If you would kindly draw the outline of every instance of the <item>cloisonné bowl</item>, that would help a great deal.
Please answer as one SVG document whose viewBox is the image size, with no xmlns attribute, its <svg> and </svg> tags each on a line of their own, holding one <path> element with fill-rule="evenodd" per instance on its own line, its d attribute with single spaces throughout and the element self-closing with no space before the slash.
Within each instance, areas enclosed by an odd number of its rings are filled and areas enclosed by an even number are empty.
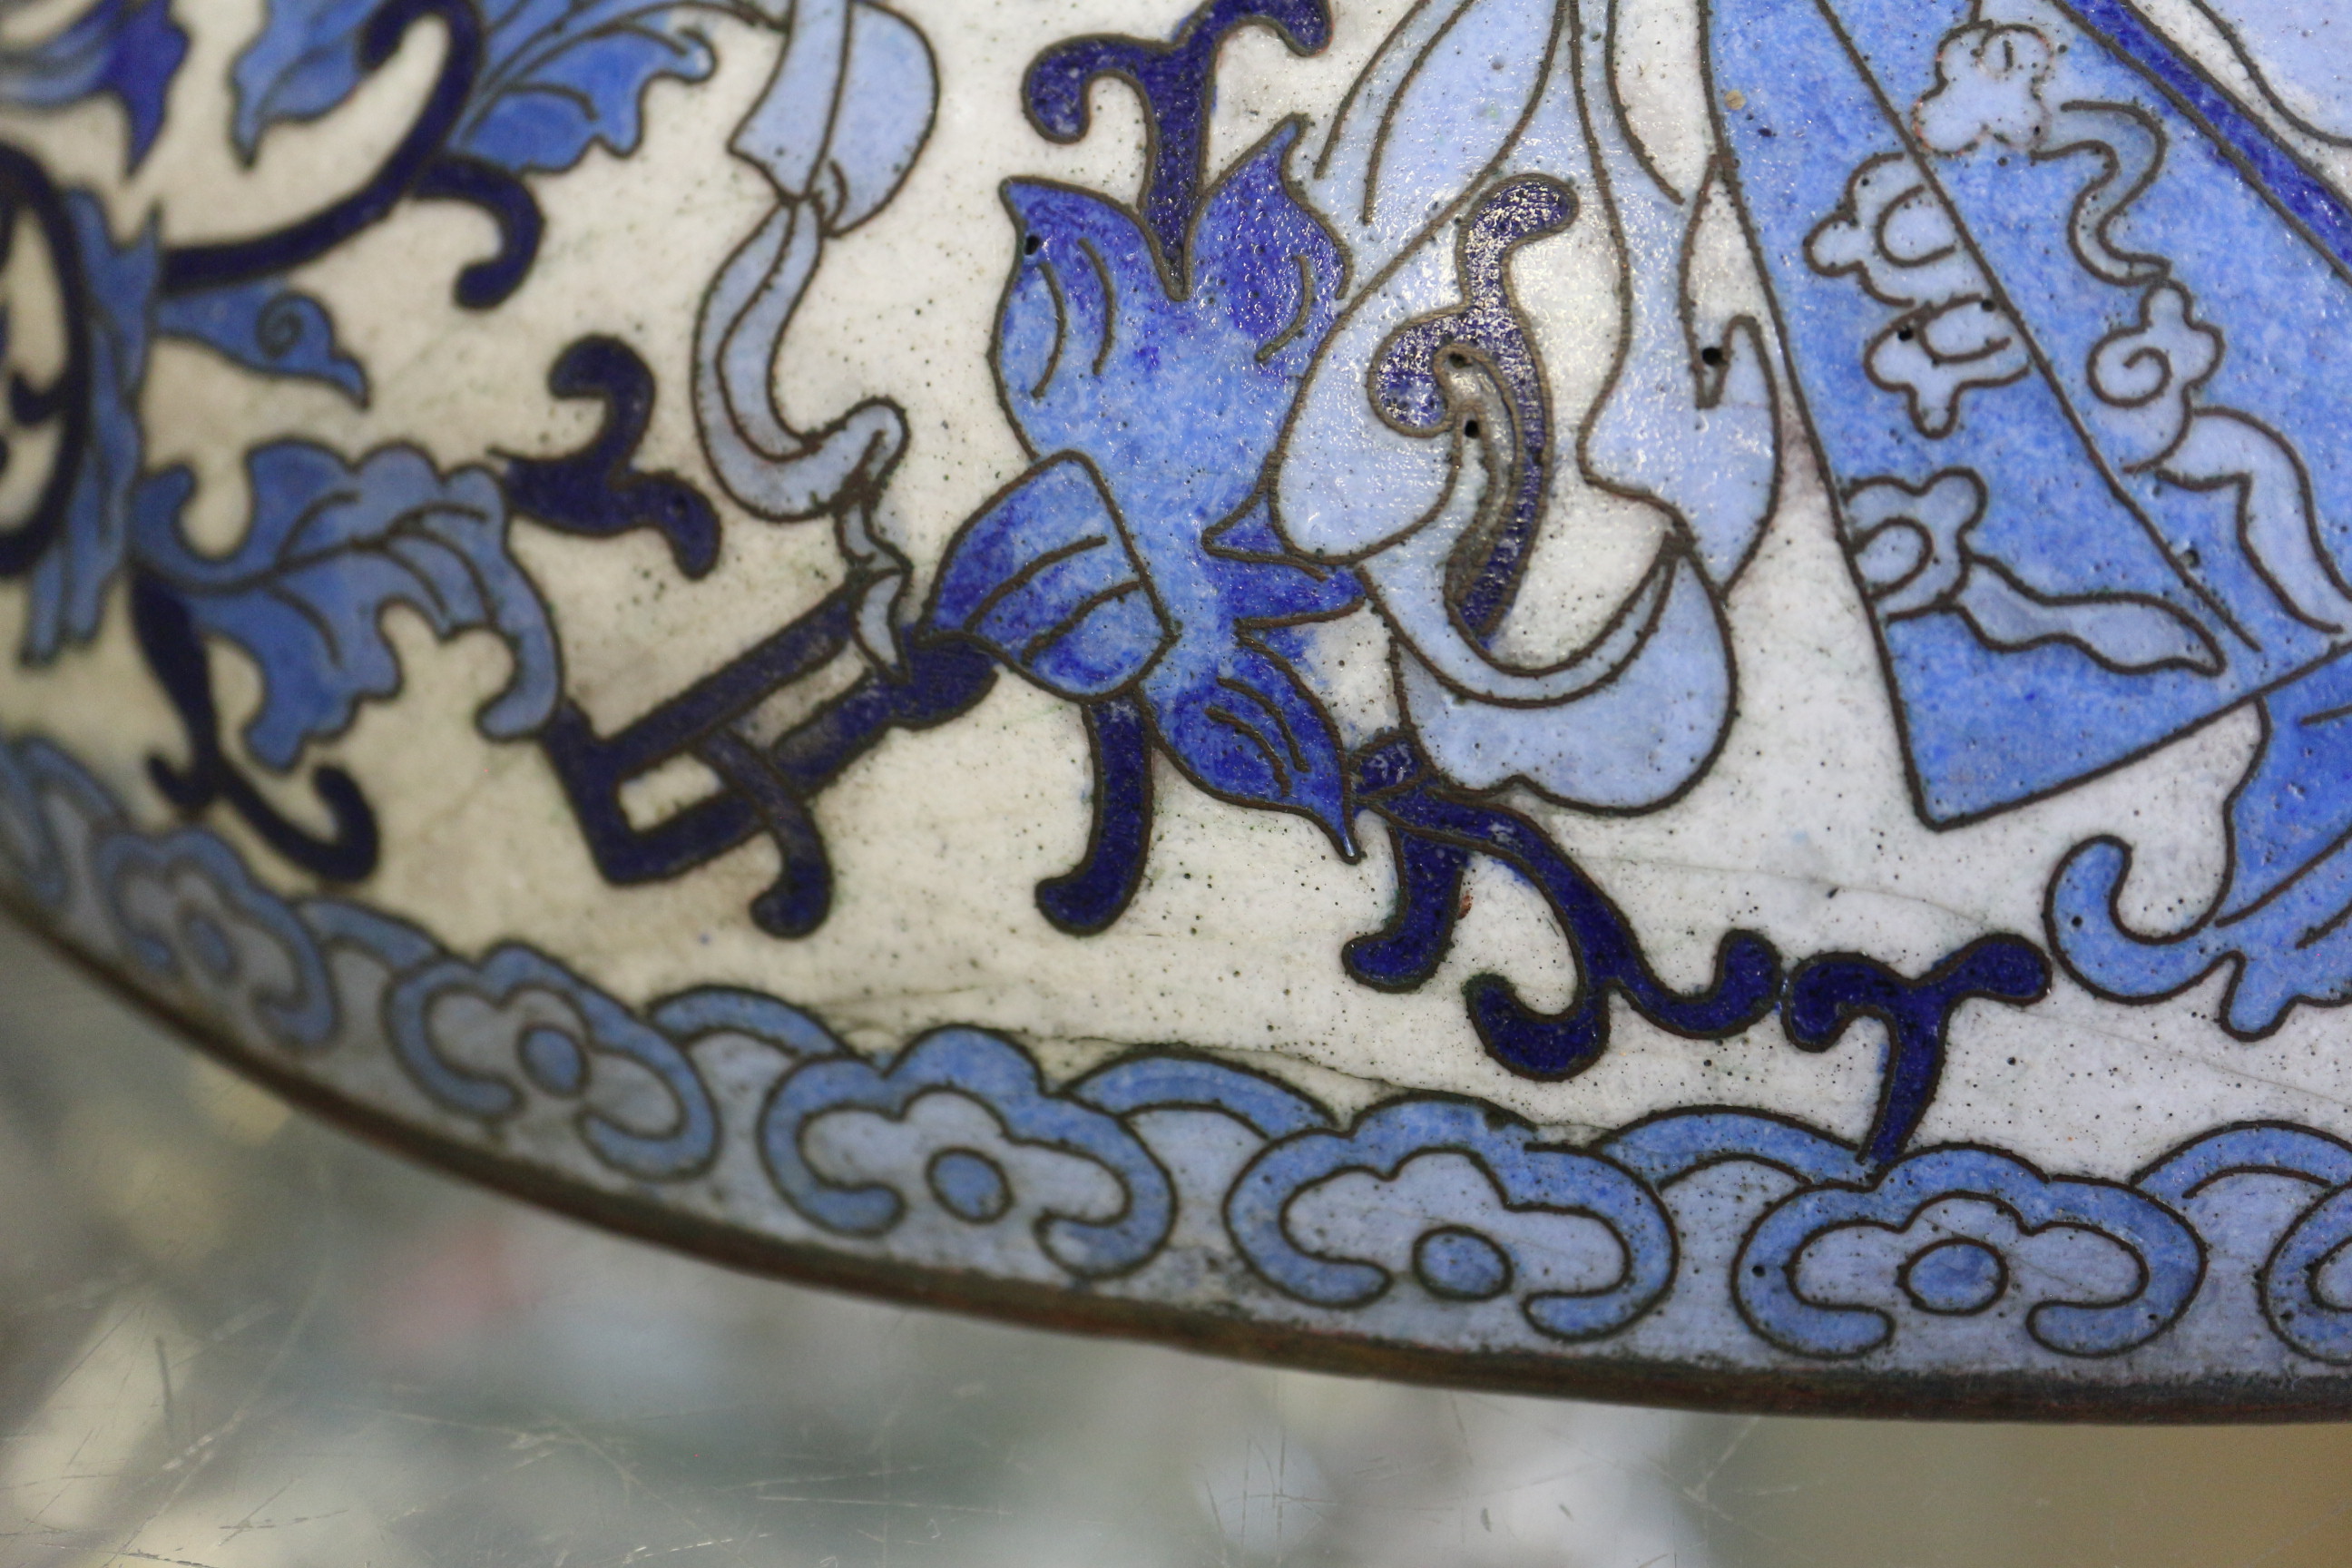
<svg viewBox="0 0 2352 1568">
<path fill-rule="evenodd" d="M 7 12 L 0 40 L 7 399 L 0 503 L 0 866 L 13 906 L 245 1072 L 420 1157 L 585 1216 L 750 1267 L 916 1300 L 1360 1371 L 1678 1403 L 2012 1415 L 2300 1415 L 2352 1412 L 2352 36 L 2318 0 L 65 0 Z"/>
</svg>

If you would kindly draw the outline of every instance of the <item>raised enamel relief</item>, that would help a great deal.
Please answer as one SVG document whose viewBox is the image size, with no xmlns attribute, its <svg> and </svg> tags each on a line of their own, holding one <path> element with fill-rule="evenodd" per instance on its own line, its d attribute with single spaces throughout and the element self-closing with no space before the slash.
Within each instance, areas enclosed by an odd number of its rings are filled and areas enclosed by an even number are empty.
<svg viewBox="0 0 2352 1568">
<path fill-rule="evenodd" d="M 15 905 L 249 1073 L 376 1136 L 557 1207 L 756 1268 L 914 1299 L 1371 1373 L 1721 1405 L 2023 1414 L 2352 1414 L 2352 30 L 2321 0 L 100 0 L 11 11 L 0 40 L 6 458 L 0 479 L 0 860 Z"/>
</svg>

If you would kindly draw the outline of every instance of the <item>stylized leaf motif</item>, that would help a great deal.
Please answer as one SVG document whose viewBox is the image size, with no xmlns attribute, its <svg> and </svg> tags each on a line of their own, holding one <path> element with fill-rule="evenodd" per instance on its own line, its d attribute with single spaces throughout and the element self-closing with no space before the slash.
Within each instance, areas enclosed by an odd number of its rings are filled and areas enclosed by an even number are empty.
<svg viewBox="0 0 2352 1568">
<path fill-rule="evenodd" d="M 515 665 L 512 680 L 478 715 L 482 731 L 499 739 L 529 734 L 546 720 L 561 690 L 554 636 L 537 589 L 508 552 L 508 519 L 503 495 L 488 470 L 468 467 L 442 477 L 423 454 L 407 446 L 380 448 L 354 467 L 326 447 L 291 439 L 259 447 L 247 459 L 255 510 L 246 540 L 226 558 L 199 557 L 180 534 L 177 520 L 194 482 L 184 468 L 171 469 L 142 487 L 134 545 L 141 565 L 171 584 L 199 629 L 239 646 L 257 665 L 267 689 L 263 706 L 243 732 L 252 755 L 272 769 L 289 769 L 308 742 L 347 729 L 360 701 L 396 694 L 402 679 L 399 659 L 379 623 L 395 604 L 413 608 L 444 638 L 472 628 L 493 631 L 509 645 Z"/>
<path fill-rule="evenodd" d="M 203 342 L 247 367 L 266 374 L 318 380 L 339 388 L 356 403 L 366 403 L 367 385 L 364 368 L 336 342 L 332 320 L 319 300 L 274 279 L 165 299 L 157 303 L 154 331 Z"/>
<path fill-rule="evenodd" d="M 1298 384 L 1334 316 L 1346 264 L 1328 231 L 1292 196 L 1282 171 L 1298 128 L 1286 124 L 1243 157 L 1203 200 L 1175 278 L 1133 211 L 1068 187 L 1014 182 L 1006 195 L 1021 231 L 1021 255 L 1004 300 L 994 359 L 1003 395 L 1029 450 L 1045 459 L 1003 503 L 969 526 L 950 561 L 933 624 L 974 632 L 977 598 L 963 583 L 1066 579 L 1097 595 L 1119 585 L 1045 555 L 1115 527 L 1150 595 L 1150 618 L 1129 594 L 1119 621 L 1076 622 L 1089 637 L 1125 638 L 1118 656 L 1089 641 L 1084 684 L 1040 667 L 1044 653 L 996 645 L 1013 667 L 1065 695 L 1106 695 L 1136 679 L 1155 733 L 1194 782 L 1229 799 L 1298 811 L 1320 822 L 1346 853 L 1354 853 L 1337 731 L 1289 663 L 1289 641 L 1277 628 L 1346 612 L 1361 599 L 1349 574 L 1312 569 L 1285 549 L 1265 516 L 1265 470 Z M 1054 524 L 1024 520 L 1049 501 L 1060 513 Z M 1066 615 L 1083 601 L 1055 596 Z"/>
<path fill-rule="evenodd" d="M 488 26 L 483 72 L 470 107 L 451 142 L 454 148 L 515 172 L 569 169 L 598 142 L 618 155 L 635 152 L 641 132 L 640 100 L 645 90 L 660 76 L 699 83 L 715 68 L 716 58 L 707 39 L 681 20 L 695 5 L 667 0 L 493 0 L 484 7 Z"/>
<path fill-rule="evenodd" d="M 1050 140 L 1067 145 L 1084 139 L 1092 124 L 1092 88 L 1105 78 L 1121 80 L 1137 91 L 1150 128 L 1149 160 L 1138 206 L 1171 261 L 1182 255 L 1206 172 L 1209 123 L 1213 115 L 1217 63 L 1227 40 L 1254 25 L 1271 30 L 1295 57 L 1318 54 L 1331 39 L 1329 0 L 1202 0 L 1166 41 L 1122 35 L 1094 35 L 1065 39 L 1035 56 L 1024 79 L 1023 95 L 1031 125 Z"/>
<path fill-rule="evenodd" d="M 274 123 L 313 120 L 338 107 L 356 88 L 363 74 L 359 62 L 360 34 L 382 0 L 268 0 L 263 29 L 239 55 L 231 73 L 236 100 L 231 132 L 239 152 L 249 160 L 257 151 L 261 135 Z"/>
<path fill-rule="evenodd" d="M 1246 804 L 1280 806 L 1302 812 L 1324 826 L 1344 850 L 1354 847 L 1346 810 L 1345 763 L 1332 721 L 1289 663 L 1265 647 L 1244 640 L 1216 647 L 1198 638 L 1182 641 L 1145 677 L 1140 690 L 1157 734 L 1184 772 L 1213 794 Z"/>
<path fill-rule="evenodd" d="M 162 129 L 169 88 L 187 52 L 187 35 L 170 16 L 171 0 L 100 0 L 64 29 L 31 47 L 0 49 L 0 102 L 46 109 L 61 107 L 98 93 L 112 94 L 121 104 L 130 122 L 129 166 L 135 168 L 143 159 Z"/>
<path fill-rule="evenodd" d="M 934 626 L 963 632 L 1045 689 L 1077 701 L 1104 698 L 1139 679 L 1170 638 L 1095 473 L 1079 458 L 1066 456 L 1038 467 L 965 526 L 945 560 L 933 616 Z"/>
<path fill-rule="evenodd" d="M 568 169 L 598 142 L 618 154 L 634 151 L 641 132 L 639 103 L 646 88 L 661 76 L 698 83 L 716 67 L 709 42 L 681 19 L 690 11 L 728 12 L 733 8 L 699 0 L 488 0 L 482 5 L 485 41 L 480 72 L 449 146 L 512 172 Z M 383 0 L 269 0 L 268 20 L 235 65 L 236 143 L 248 159 L 271 124 L 318 118 L 344 102 L 363 76 L 359 58 L 360 34 Z"/>
</svg>

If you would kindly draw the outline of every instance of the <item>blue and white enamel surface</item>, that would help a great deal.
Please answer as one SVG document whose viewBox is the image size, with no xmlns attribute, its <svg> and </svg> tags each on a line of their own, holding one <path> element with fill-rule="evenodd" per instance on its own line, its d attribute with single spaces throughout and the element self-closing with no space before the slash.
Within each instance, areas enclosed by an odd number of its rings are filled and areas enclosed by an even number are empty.
<svg viewBox="0 0 2352 1568">
<path fill-rule="evenodd" d="M 2352 51 L 2294 0 L 1227 0 L 1092 7 L 1093 32 L 999 7 L 851 0 L 271 0 L 242 37 L 175 0 L 95 0 L 48 37 L 0 48 L 0 874 L 17 906 L 264 1078 L 459 1166 L 623 1226 L 866 1287 L 1309 1356 L 1346 1345 L 1424 1374 L 1706 1398 L 2083 1409 L 2340 1408 L 2352 1386 Z"/>
</svg>

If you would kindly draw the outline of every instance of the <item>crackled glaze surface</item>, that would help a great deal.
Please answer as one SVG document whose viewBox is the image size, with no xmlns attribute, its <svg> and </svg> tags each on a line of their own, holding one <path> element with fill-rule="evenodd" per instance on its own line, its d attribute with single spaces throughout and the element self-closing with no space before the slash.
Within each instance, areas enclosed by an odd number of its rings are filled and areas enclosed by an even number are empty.
<svg viewBox="0 0 2352 1568">
<path fill-rule="evenodd" d="M 11 12 L 0 38 L 7 448 L 0 480 L 0 858 L 17 905 L 269 1082 L 440 1161 L 600 1219 L 783 1271 L 1024 1315 L 1413 1374 L 1699 1401 L 2042 1412 L 2342 1412 L 2352 1390 L 2352 33 L 2303 0 L 103 0 Z"/>
</svg>

